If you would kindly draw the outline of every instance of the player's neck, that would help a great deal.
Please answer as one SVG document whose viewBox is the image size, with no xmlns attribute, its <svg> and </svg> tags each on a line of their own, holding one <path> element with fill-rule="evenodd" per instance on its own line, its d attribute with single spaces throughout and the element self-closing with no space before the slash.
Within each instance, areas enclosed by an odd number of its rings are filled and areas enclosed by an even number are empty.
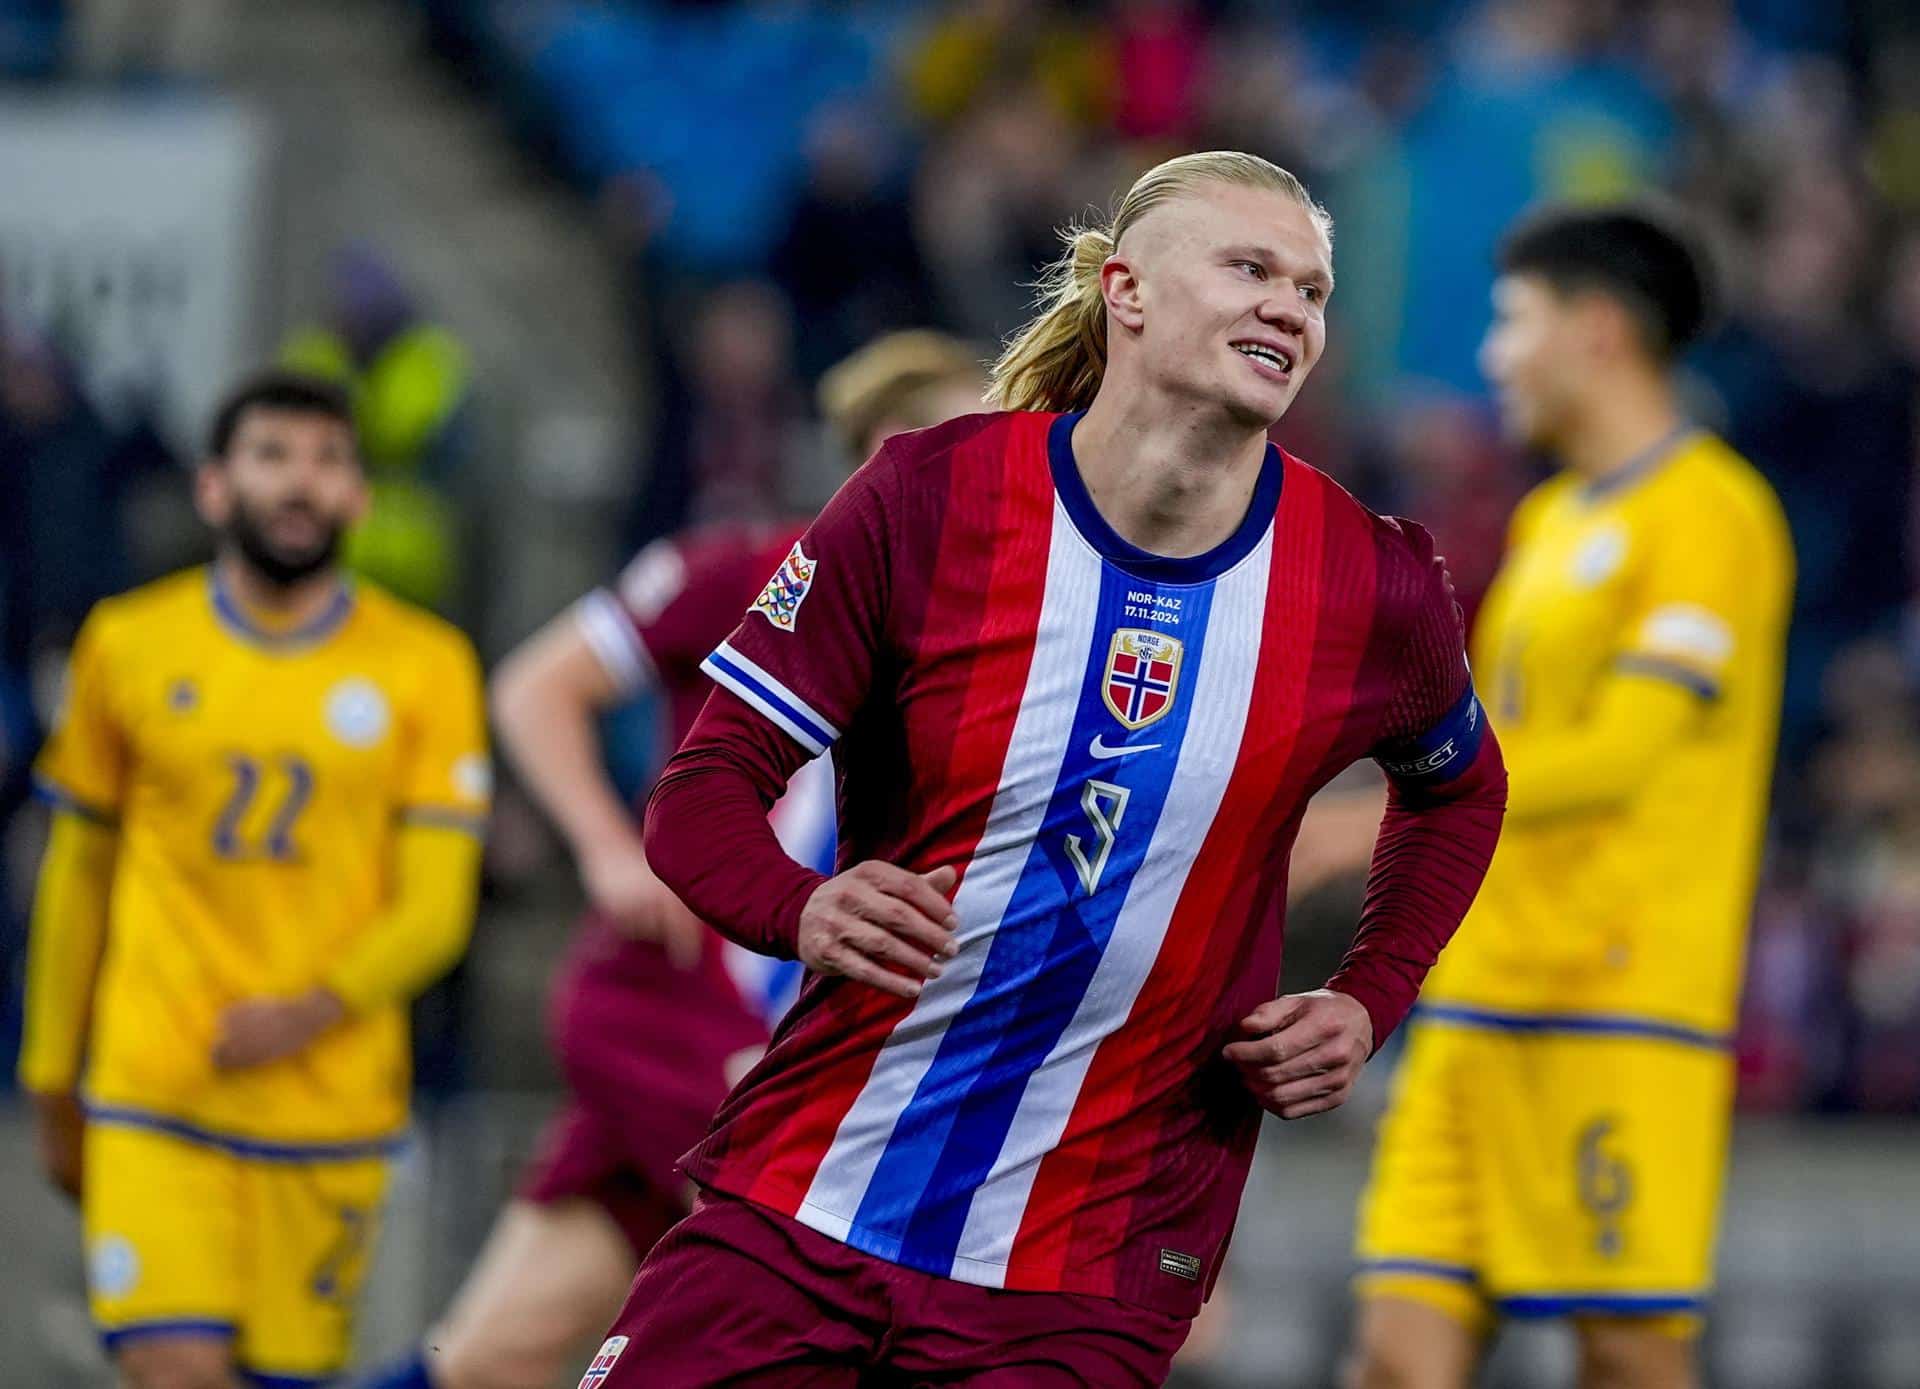
<svg viewBox="0 0 1920 1389">
<path fill-rule="evenodd" d="M 1601 483 L 1645 462 L 1651 452 L 1682 429 L 1684 421 L 1673 392 L 1664 379 L 1631 379 L 1598 393 L 1558 451 L 1563 465 L 1590 483 Z"/>
<path fill-rule="evenodd" d="M 273 628 L 301 628 L 324 614 L 337 597 L 343 579 L 337 570 L 329 567 L 289 585 L 280 585 L 261 574 L 239 556 L 230 552 L 221 554 L 215 561 L 221 586 L 246 614 L 259 619 L 262 626 Z"/>
<path fill-rule="evenodd" d="M 1212 418 L 1168 407 L 1147 392 L 1103 389 L 1072 433 L 1072 446 L 1077 469 L 1100 515 L 1125 541 L 1157 555 L 1181 558 L 1207 553 L 1233 535 L 1245 516 L 1266 455 L 1267 438 L 1217 416 Z"/>
</svg>

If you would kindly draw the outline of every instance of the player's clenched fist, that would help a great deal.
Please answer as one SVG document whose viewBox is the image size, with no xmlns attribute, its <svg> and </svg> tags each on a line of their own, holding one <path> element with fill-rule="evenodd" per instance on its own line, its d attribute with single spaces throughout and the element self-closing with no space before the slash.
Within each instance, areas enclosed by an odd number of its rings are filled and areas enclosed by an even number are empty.
<svg viewBox="0 0 1920 1389">
<path fill-rule="evenodd" d="M 945 866 L 922 874 L 870 859 L 822 883 L 809 898 L 799 920 L 798 956 L 812 970 L 823 975 L 844 975 L 905 998 L 918 996 L 925 980 L 939 976 L 943 961 L 955 955 L 958 921 L 948 899 L 958 879 L 955 869 Z"/>
<path fill-rule="evenodd" d="M 1324 989 L 1278 998 L 1260 1006 L 1238 1025 L 1244 1039 L 1227 1045 L 1222 1054 L 1239 1069 L 1244 1082 L 1262 1107 L 1284 1119 L 1295 1119 L 1332 1110 L 1345 1102 L 1373 1048 L 1373 1024 L 1364 1006 L 1348 995 Z"/>
</svg>

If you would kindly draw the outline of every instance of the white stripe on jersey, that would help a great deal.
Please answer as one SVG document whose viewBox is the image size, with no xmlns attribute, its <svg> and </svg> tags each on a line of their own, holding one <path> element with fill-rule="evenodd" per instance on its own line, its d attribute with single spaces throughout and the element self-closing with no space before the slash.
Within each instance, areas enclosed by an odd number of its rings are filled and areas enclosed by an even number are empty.
<svg viewBox="0 0 1920 1389">
<path fill-rule="evenodd" d="M 575 621 L 597 660 L 622 696 L 634 695 L 657 684 L 654 664 L 628 612 L 611 592 L 602 589 L 589 592 L 574 605 Z"/>
<path fill-rule="evenodd" d="M 840 738 L 841 732 L 785 684 L 724 640 L 702 664 L 702 671 L 768 718 L 815 756 L 821 755 Z"/>
<path fill-rule="evenodd" d="M 1239 754 L 1259 657 L 1273 543 L 1271 527 L 1255 551 L 1216 583 L 1186 732 L 1153 835 L 1083 999 L 1065 1032 L 1026 1086 L 998 1156 L 974 1196 L 954 1260 L 954 1275 L 970 1282 L 1000 1287 L 1042 1158 L 1060 1141 L 1098 1045 L 1125 1022 L 1157 958 L 1190 870 L 1211 829 Z"/>
<path fill-rule="evenodd" d="M 1080 538 L 1056 497 L 1046 576 L 1032 660 L 989 817 L 954 901 L 962 949 L 939 978 L 928 982 L 913 1008 L 888 1037 L 861 1092 L 843 1118 L 795 1218 L 832 1238 L 844 1240 L 897 1123 L 935 1058 L 948 1027 L 971 999 L 990 952 L 991 938 L 1028 864 L 1028 851 L 1053 796 L 1076 713 L 1098 609 L 1104 563 Z"/>
</svg>

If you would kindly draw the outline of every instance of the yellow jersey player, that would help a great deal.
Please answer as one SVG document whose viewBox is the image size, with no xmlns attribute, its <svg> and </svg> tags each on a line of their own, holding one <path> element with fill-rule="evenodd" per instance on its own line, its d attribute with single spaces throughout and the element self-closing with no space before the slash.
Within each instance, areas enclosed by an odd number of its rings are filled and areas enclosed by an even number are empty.
<svg viewBox="0 0 1920 1389">
<path fill-rule="evenodd" d="M 81 1199 L 92 1313 L 129 1389 L 317 1385 L 341 1370 L 389 1156 L 403 1138 L 410 1082 L 405 1002 L 457 959 L 469 935 L 489 783 L 480 675 L 470 643 L 443 622 L 340 575 L 334 556 L 368 495 L 344 398 L 332 387 L 277 373 L 248 382 L 219 412 L 195 501 L 221 540 L 215 562 L 99 604 L 76 640 L 63 713 L 35 771 L 56 810 L 35 904 L 21 1079 L 36 1100 L 42 1152 L 55 1181 Z"/>
<path fill-rule="evenodd" d="M 1428 981 L 1378 1144 L 1360 1221 L 1358 1386 L 1445 1389 L 1467 1384 L 1498 1316 L 1570 1316 L 1579 1335 L 1582 1386 L 1672 1389 L 1696 1384 L 1694 1337 L 1709 1288 L 1733 1089 L 1730 1041 L 1774 759 L 1793 562 L 1784 516 L 1768 484 L 1721 440 L 1684 422 L 1668 368 L 1707 322 L 1711 285 L 1688 233 L 1666 214 L 1635 207 L 1547 210 L 1522 223 L 1505 242 L 1482 359 L 1510 434 L 1562 466 L 1517 509 L 1506 560 L 1480 615 L 1472 647 L 1475 676 L 1507 755 L 1511 789 L 1504 834 L 1474 908 Z"/>
</svg>

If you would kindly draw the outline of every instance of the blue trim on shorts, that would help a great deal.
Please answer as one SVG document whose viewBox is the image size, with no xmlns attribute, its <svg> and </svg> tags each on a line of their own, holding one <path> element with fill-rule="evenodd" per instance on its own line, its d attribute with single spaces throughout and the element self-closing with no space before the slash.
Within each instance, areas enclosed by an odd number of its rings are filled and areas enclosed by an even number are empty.
<svg viewBox="0 0 1920 1389">
<path fill-rule="evenodd" d="M 1584 1313 L 1655 1315 L 1698 1312 L 1707 1301 L 1703 1294 L 1660 1293 L 1638 1294 L 1583 1293 L 1562 1293 L 1496 1298 L 1493 1304 L 1502 1315 L 1518 1318 L 1552 1318 Z"/>
<path fill-rule="evenodd" d="M 1408 1275 L 1427 1276 L 1470 1285 L 1478 1283 L 1477 1271 L 1468 1266 L 1421 1259 L 1403 1258 L 1385 1258 L 1364 1261 L 1359 1268 L 1360 1275 Z"/>
<path fill-rule="evenodd" d="M 334 1376 L 317 1377 L 273 1374 L 243 1369 L 237 1371 L 242 1382 L 249 1389 L 321 1389 L 333 1382 Z"/>
<path fill-rule="evenodd" d="M 148 1131 L 212 1147 L 238 1157 L 259 1161 L 282 1162 L 350 1161 L 378 1157 L 393 1157 L 405 1149 L 409 1140 L 405 1133 L 382 1138 L 330 1143 L 290 1143 L 251 1139 L 218 1133 L 178 1119 L 126 1107 L 86 1104 L 85 1109 L 89 1122 Z"/>
<path fill-rule="evenodd" d="M 1571 1013 L 1511 1013 L 1474 1007 L 1421 1003 L 1414 1008 L 1412 1016 L 1432 1021 L 1521 1033 L 1620 1036 L 1672 1042 L 1712 1050 L 1727 1050 L 1732 1043 L 1729 1033 L 1713 1033 L 1648 1018 L 1625 1015 Z"/>
<path fill-rule="evenodd" d="M 165 1318 L 131 1322 L 109 1328 L 99 1327 L 100 1338 L 107 1352 L 111 1355 L 127 1343 L 158 1337 L 172 1336 L 232 1339 L 237 1333 L 237 1326 L 231 1321 L 206 1318 Z"/>
</svg>

